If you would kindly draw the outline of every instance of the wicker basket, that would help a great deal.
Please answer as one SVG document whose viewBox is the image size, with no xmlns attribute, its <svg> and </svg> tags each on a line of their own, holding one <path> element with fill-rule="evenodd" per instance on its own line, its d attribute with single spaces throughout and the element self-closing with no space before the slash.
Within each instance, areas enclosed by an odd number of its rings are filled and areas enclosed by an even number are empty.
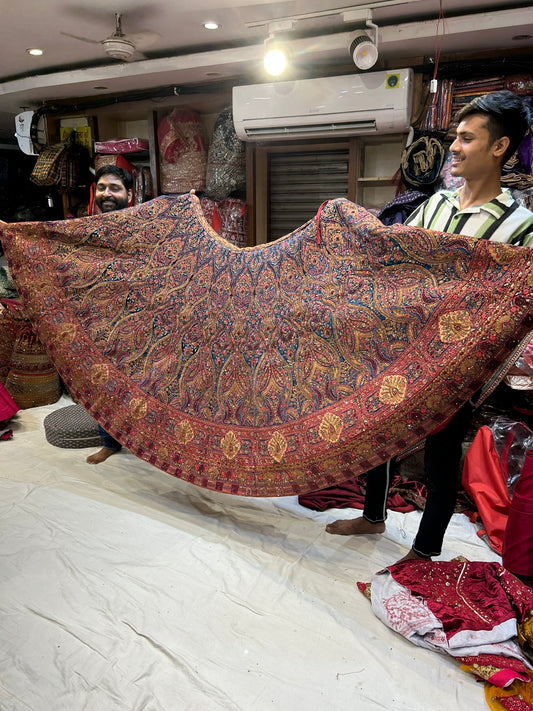
<svg viewBox="0 0 533 711">
<path fill-rule="evenodd" d="M 30 327 L 25 327 L 16 338 L 10 361 L 10 366 L 5 383 L 5 388 L 20 409 L 26 409 L 55 403 L 61 395 L 61 388 L 59 376 L 40 341 Z"/>
</svg>

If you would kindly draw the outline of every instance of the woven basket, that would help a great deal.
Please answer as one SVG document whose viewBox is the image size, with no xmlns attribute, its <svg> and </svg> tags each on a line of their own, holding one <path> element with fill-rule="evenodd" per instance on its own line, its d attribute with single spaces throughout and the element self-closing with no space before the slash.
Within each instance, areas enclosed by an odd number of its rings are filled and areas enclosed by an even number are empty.
<svg viewBox="0 0 533 711">
<path fill-rule="evenodd" d="M 0 305 L 0 382 L 4 384 L 10 368 L 11 357 L 17 337 L 23 329 L 28 327 L 29 322 L 25 317 L 21 304 L 17 301 L 10 299 L 2 299 Z"/>
<path fill-rule="evenodd" d="M 24 409 L 51 404 L 57 401 L 61 394 L 61 389 L 59 376 L 42 345 L 30 327 L 24 327 L 16 338 L 11 356 L 9 370 L 5 383 L 5 388 L 20 409 Z"/>
</svg>

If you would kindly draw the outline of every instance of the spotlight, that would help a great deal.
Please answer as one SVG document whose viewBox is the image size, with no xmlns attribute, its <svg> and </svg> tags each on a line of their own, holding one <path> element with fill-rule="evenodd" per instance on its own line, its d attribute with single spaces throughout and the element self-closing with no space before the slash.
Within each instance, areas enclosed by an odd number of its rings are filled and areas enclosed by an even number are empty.
<svg viewBox="0 0 533 711">
<path fill-rule="evenodd" d="M 356 32 L 353 40 L 350 46 L 350 53 L 352 56 L 355 66 L 361 70 L 367 70 L 374 66 L 378 58 L 378 50 L 376 45 L 371 39 L 365 31 L 360 30 Z"/>
<path fill-rule="evenodd" d="M 288 51 L 285 44 L 273 36 L 269 36 L 265 41 L 265 52 L 263 60 L 264 67 L 268 74 L 275 76 L 281 75 L 287 66 L 288 62 Z"/>
</svg>

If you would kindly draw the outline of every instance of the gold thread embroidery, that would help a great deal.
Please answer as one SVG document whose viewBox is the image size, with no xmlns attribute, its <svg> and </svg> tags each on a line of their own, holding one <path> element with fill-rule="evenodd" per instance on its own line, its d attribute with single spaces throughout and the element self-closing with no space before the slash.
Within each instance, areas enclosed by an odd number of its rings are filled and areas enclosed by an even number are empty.
<svg viewBox="0 0 533 711">
<path fill-rule="evenodd" d="M 343 424 L 341 418 L 331 413 L 327 413 L 322 420 L 319 427 L 319 436 L 324 440 L 331 443 L 336 443 L 339 439 L 343 428 Z"/>
<path fill-rule="evenodd" d="M 147 408 L 146 401 L 141 398 L 134 398 L 130 404 L 130 408 L 131 414 L 134 419 L 142 419 L 146 414 Z"/>
<path fill-rule="evenodd" d="M 60 341 L 65 344 L 74 342 L 76 335 L 76 326 L 73 324 L 64 324 L 58 328 L 57 334 Z"/>
<path fill-rule="evenodd" d="M 379 400 L 385 404 L 393 404 L 395 405 L 401 403 L 404 399 L 407 387 L 407 380 L 404 376 L 398 375 L 393 375 L 391 376 L 386 376 L 384 379 L 380 389 L 379 396 Z"/>
<path fill-rule="evenodd" d="M 235 458 L 241 448 L 241 444 L 233 432 L 229 431 L 223 438 L 221 441 L 221 447 L 224 454 L 227 459 L 231 460 Z"/>
<path fill-rule="evenodd" d="M 268 451 L 271 456 L 276 462 L 280 463 L 287 449 L 288 444 L 284 436 L 277 432 L 276 431 L 268 443 Z"/>
<path fill-rule="evenodd" d="M 109 369 L 107 365 L 103 364 L 97 364 L 91 367 L 91 381 L 95 384 L 101 384 L 105 383 L 108 379 L 109 375 Z"/>
<path fill-rule="evenodd" d="M 472 324 L 470 314 L 464 310 L 455 311 L 443 314 L 439 320 L 439 335 L 442 342 L 447 343 L 459 341 L 465 339 L 472 329 Z"/>
<path fill-rule="evenodd" d="M 485 622 L 491 622 L 491 616 L 486 613 L 479 608 L 473 606 L 461 591 L 463 583 L 467 570 L 468 563 L 466 561 L 462 566 L 461 570 L 457 578 L 456 589 L 457 594 L 464 603 L 466 605 L 481 619 Z"/>
<path fill-rule="evenodd" d="M 177 426 L 176 430 L 177 440 L 180 445 L 185 445 L 194 438 L 194 432 L 192 427 L 187 420 L 184 420 Z"/>
</svg>

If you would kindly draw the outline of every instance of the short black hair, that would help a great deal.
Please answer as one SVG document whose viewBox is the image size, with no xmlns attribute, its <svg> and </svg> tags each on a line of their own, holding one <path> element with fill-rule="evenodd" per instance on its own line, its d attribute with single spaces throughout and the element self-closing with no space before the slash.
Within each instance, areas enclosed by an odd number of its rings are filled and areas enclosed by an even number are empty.
<svg viewBox="0 0 533 711">
<path fill-rule="evenodd" d="M 508 90 L 503 90 L 486 94 L 475 98 L 456 113 L 455 119 L 458 123 L 472 114 L 479 114 L 487 116 L 487 128 L 492 143 L 505 135 L 510 141 L 509 146 L 503 158 L 503 164 L 512 156 L 518 147 L 529 127 L 531 118 L 529 108 L 521 98 L 513 92 Z"/>
<path fill-rule="evenodd" d="M 97 184 L 101 177 L 109 174 L 114 175 L 120 179 L 127 191 L 128 191 L 133 189 L 133 180 L 131 174 L 124 169 L 112 164 L 105 165 L 98 169 L 95 175 L 95 181 Z"/>
</svg>

